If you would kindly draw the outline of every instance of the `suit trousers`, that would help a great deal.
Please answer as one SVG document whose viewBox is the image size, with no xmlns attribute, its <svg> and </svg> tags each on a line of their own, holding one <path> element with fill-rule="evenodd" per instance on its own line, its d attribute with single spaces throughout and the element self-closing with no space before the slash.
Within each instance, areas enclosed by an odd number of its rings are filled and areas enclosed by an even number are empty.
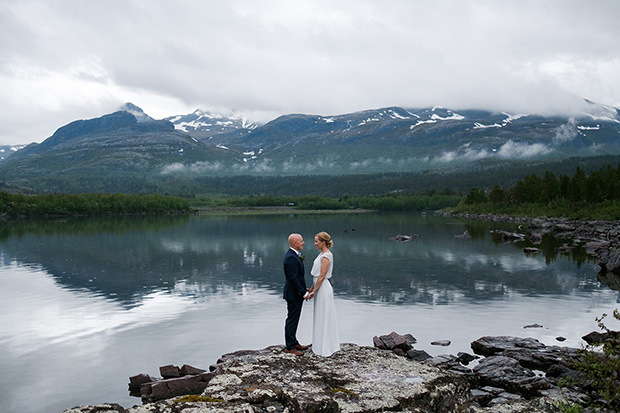
<svg viewBox="0 0 620 413">
<path fill-rule="evenodd" d="M 286 300 L 287 304 L 287 316 L 285 324 L 285 341 L 287 349 L 293 349 L 299 343 L 296 337 L 296 334 L 299 322 L 303 304 L 303 298 L 298 300 Z"/>
</svg>

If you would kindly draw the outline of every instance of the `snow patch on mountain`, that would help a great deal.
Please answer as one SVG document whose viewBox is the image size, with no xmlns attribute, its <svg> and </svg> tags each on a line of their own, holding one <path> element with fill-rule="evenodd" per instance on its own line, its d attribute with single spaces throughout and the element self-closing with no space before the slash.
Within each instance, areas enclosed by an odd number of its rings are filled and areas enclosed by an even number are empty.
<svg viewBox="0 0 620 413">
<path fill-rule="evenodd" d="M 357 126 L 362 126 L 368 123 L 372 122 L 376 122 L 380 121 L 380 119 L 375 117 L 376 118 L 367 118 L 366 120 L 362 120 Z"/>
<path fill-rule="evenodd" d="M 243 111 L 231 111 L 228 113 L 218 113 L 196 109 L 193 113 L 186 115 L 175 115 L 166 119 L 174 124 L 175 129 L 190 133 L 193 131 L 212 132 L 220 132 L 238 129 L 252 130 L 258 127 L 259 123 L 248 120 Z"/>
<path fill-rule="evenodd" d="M 189 130 L 187 129 L 195 130 L 199 128 L 204 128 L 208 131 L 210 130 L 209 127 L 213 125 L 195 121 L 190 121 L 192 122 L 185 122 L 175 123 L 174 125 L 175 129 L 180 130 L 184 132 L 189 132 Z"/>
<path fill-rule="evenodd" d="M 244 159 L 243 157 L 242 160 L 244 162 L 246 162 L 257 159 L 258 158 L 255 151 L 246 151 L 241 154 L 245 155 Z"/>
<path fill-rule="evenodd" d="M 503 124 L 501 124 L 495 123 L 490 125 L 486 125 L 476 122 L 475 121 L 473 129 L 477 129 L 496 128 L 500 128 L 506 125 Z"/>
<path fill-rule="evenodd" d="M 507 117 L 500 123 L 487 124 L 483 124 L 479 122 L 475 122 L 473 129 L 499 128 L 504 127 L 516 120 L 520 118 L 528 116 L 527 114 L 521 114 L 513 115 L 503 112 L 501 113 Z"/>
<path fill-rule="evenodd" d="M 516 120 L 520 119 L 520 118 L 528 116 L 528 114 L 518 114 L 514 115 L 504 112 L 501 113 L 506 116 L 506 119 L 502 122 L 505 124 L 509 123 Z"/>
<path fill-rule="evenodd" d="M 415 124 L 410 126 L 410 130 L 412 130 L 416 127 L 423 124 L 437 123 L 439 121 L 437 120 L 420 120 Z"/>
<path fill-rule="evenodd" d="M 590 126 L 584 126 L 580 125 L 576 128 L 583 131 L 584 130 L 600 130 L 600 125 Z"/>
<path fill-rule="evenodd" d="M 410 131 L 417 127 L 424 124 L 428 124 L 437 123 L 441 121 L 445 121 L 464 120 L 465 116 L 449 110 L 438 107 L 435 107 L 431 110 L 432 114 L 424 120 L 422 115 L 412 115 L 419 119 L 415 124 L 410 125 Z M 442 112 L 440 113 L 436 113 L 434 112 Z"/>
<path fill-rule="evenodd" d="M 13 153 L 14 153 L 29 145 L 24 144 L 22 145 L 6 145 L 0 146 L 0 161 L 5 159 Z"/>
<path fill-rule="evenodd" d="M 414 118 L 421 118 L 419 116 L 401 108 L 388 108 L 378 112 L 373 116 L 369 116 L 368 118 L 364 119 L 357 124 L 357 126 L 362 126 L 367 124 L 371 122 L 379 122 L 386 119 L 404 120 L 408 120 Z"/>
<path fill-rule="evenodd" d="M 14 145 L 16 146 L 11 146 L 1 147 L 0 149 L 0 153 L 5 153 L 16 152 L 21 149 L 28 145 Z"/>
<path fill-rule="evenodd" d="M 400 113 L 392 109 L 391 109 L 387 111 L 389 112 L 388 113 L 392 119 L 400 119 L 404 120 L 411 119 L 412 116 L 420 118 L 419 117 L 419 116 L 413 114 L 407 111 L 403 111 L 407 114 L 411 116 L 407 116 Z"/>
<path fill-rule="evenodd" d="M 431 119 L 436 120 L 461 120 L 465 119 L 465 117 L 459 114 L 449 111 L 448 110 L 448 114 L 450 114 L 450 116 L 442 117 L 434 113 L 431 117 Z"/>
</svg>

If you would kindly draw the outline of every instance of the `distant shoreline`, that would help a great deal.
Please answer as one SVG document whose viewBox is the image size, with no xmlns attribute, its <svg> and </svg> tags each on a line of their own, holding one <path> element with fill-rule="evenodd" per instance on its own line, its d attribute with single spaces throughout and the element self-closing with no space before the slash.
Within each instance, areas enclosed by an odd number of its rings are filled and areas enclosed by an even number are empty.
<svg viewBox="0 0 620 413">
<path fill-rule="evenodd" d="M 191 207 L 195 215 L 280 215 L 303 214 L 341 214 L 346 213 L 350 214 L 379 212 L 377 210 L 361 209 L 295 209 L 294 207 L 282 206 L 265 206 L 261 207 Z"/>
</svg>

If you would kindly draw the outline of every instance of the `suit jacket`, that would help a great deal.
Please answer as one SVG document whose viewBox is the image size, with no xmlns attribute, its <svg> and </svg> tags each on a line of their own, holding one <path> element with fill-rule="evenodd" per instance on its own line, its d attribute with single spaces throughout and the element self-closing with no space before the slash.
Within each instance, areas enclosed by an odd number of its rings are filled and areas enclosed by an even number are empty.
<svg viewBox="0 0 620 413">
<path fill-rule="evenodd" d="M 307 291 L 304 275 L 305 271 L 303 262 L 296 252 L 289 248 L 288 252 L 284 255 L 283 265 L 285 276 L 285 280 L 283 298 L 287 300 L 302 300 Z"/>
</svg>

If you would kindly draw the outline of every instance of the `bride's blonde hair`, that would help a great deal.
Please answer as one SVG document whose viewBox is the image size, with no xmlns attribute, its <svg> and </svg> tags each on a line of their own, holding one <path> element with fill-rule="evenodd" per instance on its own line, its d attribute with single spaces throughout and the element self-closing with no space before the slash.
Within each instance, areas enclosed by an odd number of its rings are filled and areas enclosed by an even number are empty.
<svg viewBox="0 0 620 413">
<path fill-rule="evenodd" d="M 316 234 L 317 239 L 320 241 L 325 242 L 326 246 L 330 249 L 333 245 L 333 243 L 330 235 L 326 232 L 323 231 Z"/>
</svg>

